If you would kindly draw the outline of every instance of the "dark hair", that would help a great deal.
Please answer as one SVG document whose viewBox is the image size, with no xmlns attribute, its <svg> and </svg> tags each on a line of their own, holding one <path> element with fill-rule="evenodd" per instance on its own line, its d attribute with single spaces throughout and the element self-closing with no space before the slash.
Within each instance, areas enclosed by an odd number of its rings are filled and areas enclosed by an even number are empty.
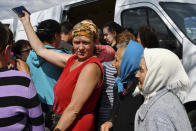
<svg viewBox="0 0 196 131">
<path fill-rule="evenodd" d="M 8 28 L 9 39 L 8 40 L 8 44 L 12 45 L 12 43 L 13 45 L 15 41 L 14 40 L 14 36 L 12 31 Z"/>
<path fill-rule="evenodd" d="M 108 45 L 107 44 L 104 40 L 104 38 L 103 31 L 99 28 L 98 27 L 99 39 L 100 44 L 104 45 Z"/>
<path fill-rule="evenodd" d="M 8 27 L 7 27 L 3 24 L 0 22 L 0 53 L 5 49 L 8 44 L 9 34 Z"/>
<path fill-rule="evenodd" d="M 120 26 L 120 25 L 113 21 L 109 21 L 111 22 L 106 22 L 108 23 L 104 24 L 103 28 L 104 28 L 108 27 L 108 31 L 111 32 L 116 32 L 117 35 L 125 30 Z"/>
<path fill-rule="evenodd" d="M 60 25 L 57 21 L 50 19 L 43 21 L 38 24 L 37 28 L 37 32 L 36 32 L 39 38 L 42 42 L 47 42 L 51 44 L 53 43 L 55 39 L 55 35 L 56 33 L 60 34 L 61 28 L 60 29 Z"/>
<path fill-rule="evenodd" d="M 30 41 L 24 40 L 18 40 L 17 42 L 13 44 L 12 49 L 13 52 L 16 57 L 16 55 L 20 55 L 23 53 L 21 51 L 25 48 L 31 47 L 30 43 L 28 42 Z"/>
<path fill-rule="evenodd" d="M 73 25 L 71 23 L 67 22 L 63 22 L 62 24 L 61 22 L 61 33 L 67 34 L 73 29 Z"/>
<path fill-rule="evenodd" d="M 159 43 L 156 32 L 151 26 L 143 26 L 139 29 L 138 33 L 139 33 L 140 40 L 141 38 L 141 43 L 144 47 L 151 48 L 155 48 L 159 47 Z"/>
</svg>

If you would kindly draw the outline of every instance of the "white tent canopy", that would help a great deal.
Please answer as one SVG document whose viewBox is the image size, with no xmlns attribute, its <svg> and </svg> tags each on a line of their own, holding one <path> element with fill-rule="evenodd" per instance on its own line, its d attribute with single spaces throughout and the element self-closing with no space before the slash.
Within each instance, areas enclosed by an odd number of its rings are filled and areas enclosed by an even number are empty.
<svg viewBox="0 0 196 131">
<path fill-rule="evenodd" d="M 86 1 L 84 0 L 0 0 L 0 20 L 7 19 L 15 18 L 17 17 L 11 9 L 15 7 L 20 6 L 22 5 L 26 7 L 31 13 L 46 9 L 52 7 L 59 5 L 68 5 L 82 1 Z"/>
<path fill-rule="evenodd" d="M 35 29 L 38 23 L 44 20 L 49 19 L 53 19 L 59 22 L 60 22 L 63 10 L 70 7 L 71 5 L 78 4 L 81 2 L 88 3 L 88 2 L 97 1 L 95 0 L 0 0 L 0 21 L 5 24 L 9 24 L 9 28 L 14 32 L 16 32 L 15 40 L 23 39 L 27 39 L 27 38 L 22 25 L 17 16 L 11 9 L 15 7 L 23 5 L 30 13 L 31 11 L 31 22 L 34 28 Z"/>
<path fill-rule="evenodd" d="M 40 22 L 47 19 L 52 19 L 57 21 L 60 22 L 62 13 L 62 9 L 63 10 L 61 6 L 54 6 L 56 7 L 51 7 L 51 8 L 36 12 L 32 13 L 31 16 L 31 23 L 35 31 L 36 29 L 36 27 L 38 24 Z M 18 20 L 17 22 L 16 29 L 13 30 L 16 30 L 16 34 L 15 39 L 16 41 L 20 39 L 27 39 L 26 34 L 23 27 L 21 22 Z"/>
</svg>

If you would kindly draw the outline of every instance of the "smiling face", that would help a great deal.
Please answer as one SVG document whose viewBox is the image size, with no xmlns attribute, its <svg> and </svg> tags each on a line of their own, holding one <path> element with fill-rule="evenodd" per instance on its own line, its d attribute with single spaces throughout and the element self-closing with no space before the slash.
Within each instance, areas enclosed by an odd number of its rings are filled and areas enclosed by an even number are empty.
<svg viewBox="0 0 196 131">
<path fill-rule="evenodd" d="M 147 71 L 146 62 L 145 64 L 145 60 L 146 59 L 142 58 L 139 65 L 139 69 L 136 75 L 136 78 L 140 79 L 139 80 L 139 89 L 142 90 L 143 88 L 144 81 L 146 76 Z"/>
<path fill-rule="evenodd" d="M 115 54 L 115 58 L 113 62 L 113 67 L 114 65 L 117 71 L 117 76 L 120 76 L 120 67 L 123 55 L 126 48 L 127 47 L 122 47 L 120 48 L 119 48 Z"/>
<path fill-rule="evenodd" d="M 72 42 L 73 42 L 74 51 L 77 56 L 78 56 L 78 60 L 82 60 L 82 61 L 87 59 L 94 55 L 93 51 L 94 51 L 95 46 L 93 41 L 89 38 L 85 36 L 78 36 L 74 37 Z"/>
</svg>

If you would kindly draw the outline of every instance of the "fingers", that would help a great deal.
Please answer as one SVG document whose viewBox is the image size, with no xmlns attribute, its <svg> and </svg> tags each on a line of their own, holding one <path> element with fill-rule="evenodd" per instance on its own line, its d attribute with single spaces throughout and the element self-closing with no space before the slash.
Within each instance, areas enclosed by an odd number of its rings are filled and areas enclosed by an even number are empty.
<svg viewBox="0 0 196 131">
<path fill-rule="evenodd" d="M 106 131 L 104 129 L 104 125 L 103 127 L 102 125 L 100 131 Z"/>
<path fill-rule="evenodd" d="M 20 19 L 23 18 L 29 14 L 25 11 L 23 10 L 22 9 L 22 13 L 24 13 L 24 17 L 23 15 L 18 15 L 18 16 Z"/>
<path fill-rule="evenodd" d="M 22 70 L 22 69 L 24 65 L 23 63 L 24 63 L 22 60 L 18 59 L 16 59 L 16 65 L 18 69 L 18 70 Z"/>
<path fill-rule="evenodd" d="M 23 16 L 29 16 L 29 14 L 24 10 L 21 11 L 26 15 Z"/>
<path fill-rule="evenodd" d="M 101 125 L 101 131 L 109 131 L 110 129 L 111 127 L 112 129 L 112 122 L 108 121 L 107 121 Z"/>
<path fill-rule="evenodd" d="M 17 67 L 20 65 L 21 61 L 20 59 L 16 59 L 16 63 Z"/>
<path fill-rule="evenodd" d="M 20 59 L 16 59 L 16 64 L 22 65 L 20 64 L 24 62 Z"/>
<path fill-rule="evenodd" d="M 26 73 L 30 75 L 30 71 L 28 65 L 23 61 L 19 59 L 16 59 L 16 63 L 17 67 L 18 70 Z"/>
<path fill-rule="evenodd" d="M 101 131 L 105 131 L 104 126 L 101 126 Z"/>
<path fill-rule="evenodd" d="M 11 62 L 7 67 L 8 67 L 8 69 L 14 68 L 14 66 Z"/>
<path fill-rule="evenodd" d="M 17 62 L 21 62 L 23 60 L 19 59 L 16 59 Z"/>
<path fill-rule="evenodd" d="M 24 16 L 20 16 L 19 18 L 20 20 L 23 24 L 31 22 L 30 21 L 30 16 L 26 11 L 22 10 L 22 13 L 24 13 Z"/>
<path fill-rule="evenodd" d="M 109 131 L 109 128 L 105 127 L 103 127 L 102 126 L 101 131 Z"/>
<path fill-rule="evenodd" d="M 25 62 L 20 59 L 16 59 L 16 63 L 17 67 L 22 68 L 22 67 L 26 67 L 27 65 Z"/>
<path fill-rule="evenodd" d="M 101 131 L 109 131 L 109 129 L 107 125 L 106 124 L 102 124 L 104 125 L 101 125 Z"/>
</svg>

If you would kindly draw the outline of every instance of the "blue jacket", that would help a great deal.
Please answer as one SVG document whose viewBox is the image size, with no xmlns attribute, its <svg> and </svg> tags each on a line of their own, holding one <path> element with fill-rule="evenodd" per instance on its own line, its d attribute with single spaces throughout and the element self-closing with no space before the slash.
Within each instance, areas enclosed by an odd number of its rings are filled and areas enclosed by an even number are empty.
<svg viewBox="0 0 196 131">
<path fill-rule="evenodd" d="M 187 115 L 184 107 L 178 97 L 171 92 L 166 89 L 161 89 L 163 90 L 158 91 L 156 95 L 149 100 L 148 103 L 141 105 L 136 114 L 135 121 L 135 131 L 192 131 L 192 129 Z"/>
<path fill-rule="evenodd" d="M 38 94 L 40 98 L 41 102 L 49 105 L 53 105 L 54 99 L 54 92 L 53 90 L 54 86 L 60 75 L 63 70 L 63 68 L 58 67 L 46 61 L 40 57 L 36 55 L 36 54 L 33 50 L 31 51 L 30 51 L 29 55 L 26 61 L 30 69 L 31 77 L 33 81 Z M 63 51 L 55 48 L 51 46 L 47 45 L 44 46 L 49 49 L 54 50 L 61 53 L 67 53 Z"/>
</svg>

